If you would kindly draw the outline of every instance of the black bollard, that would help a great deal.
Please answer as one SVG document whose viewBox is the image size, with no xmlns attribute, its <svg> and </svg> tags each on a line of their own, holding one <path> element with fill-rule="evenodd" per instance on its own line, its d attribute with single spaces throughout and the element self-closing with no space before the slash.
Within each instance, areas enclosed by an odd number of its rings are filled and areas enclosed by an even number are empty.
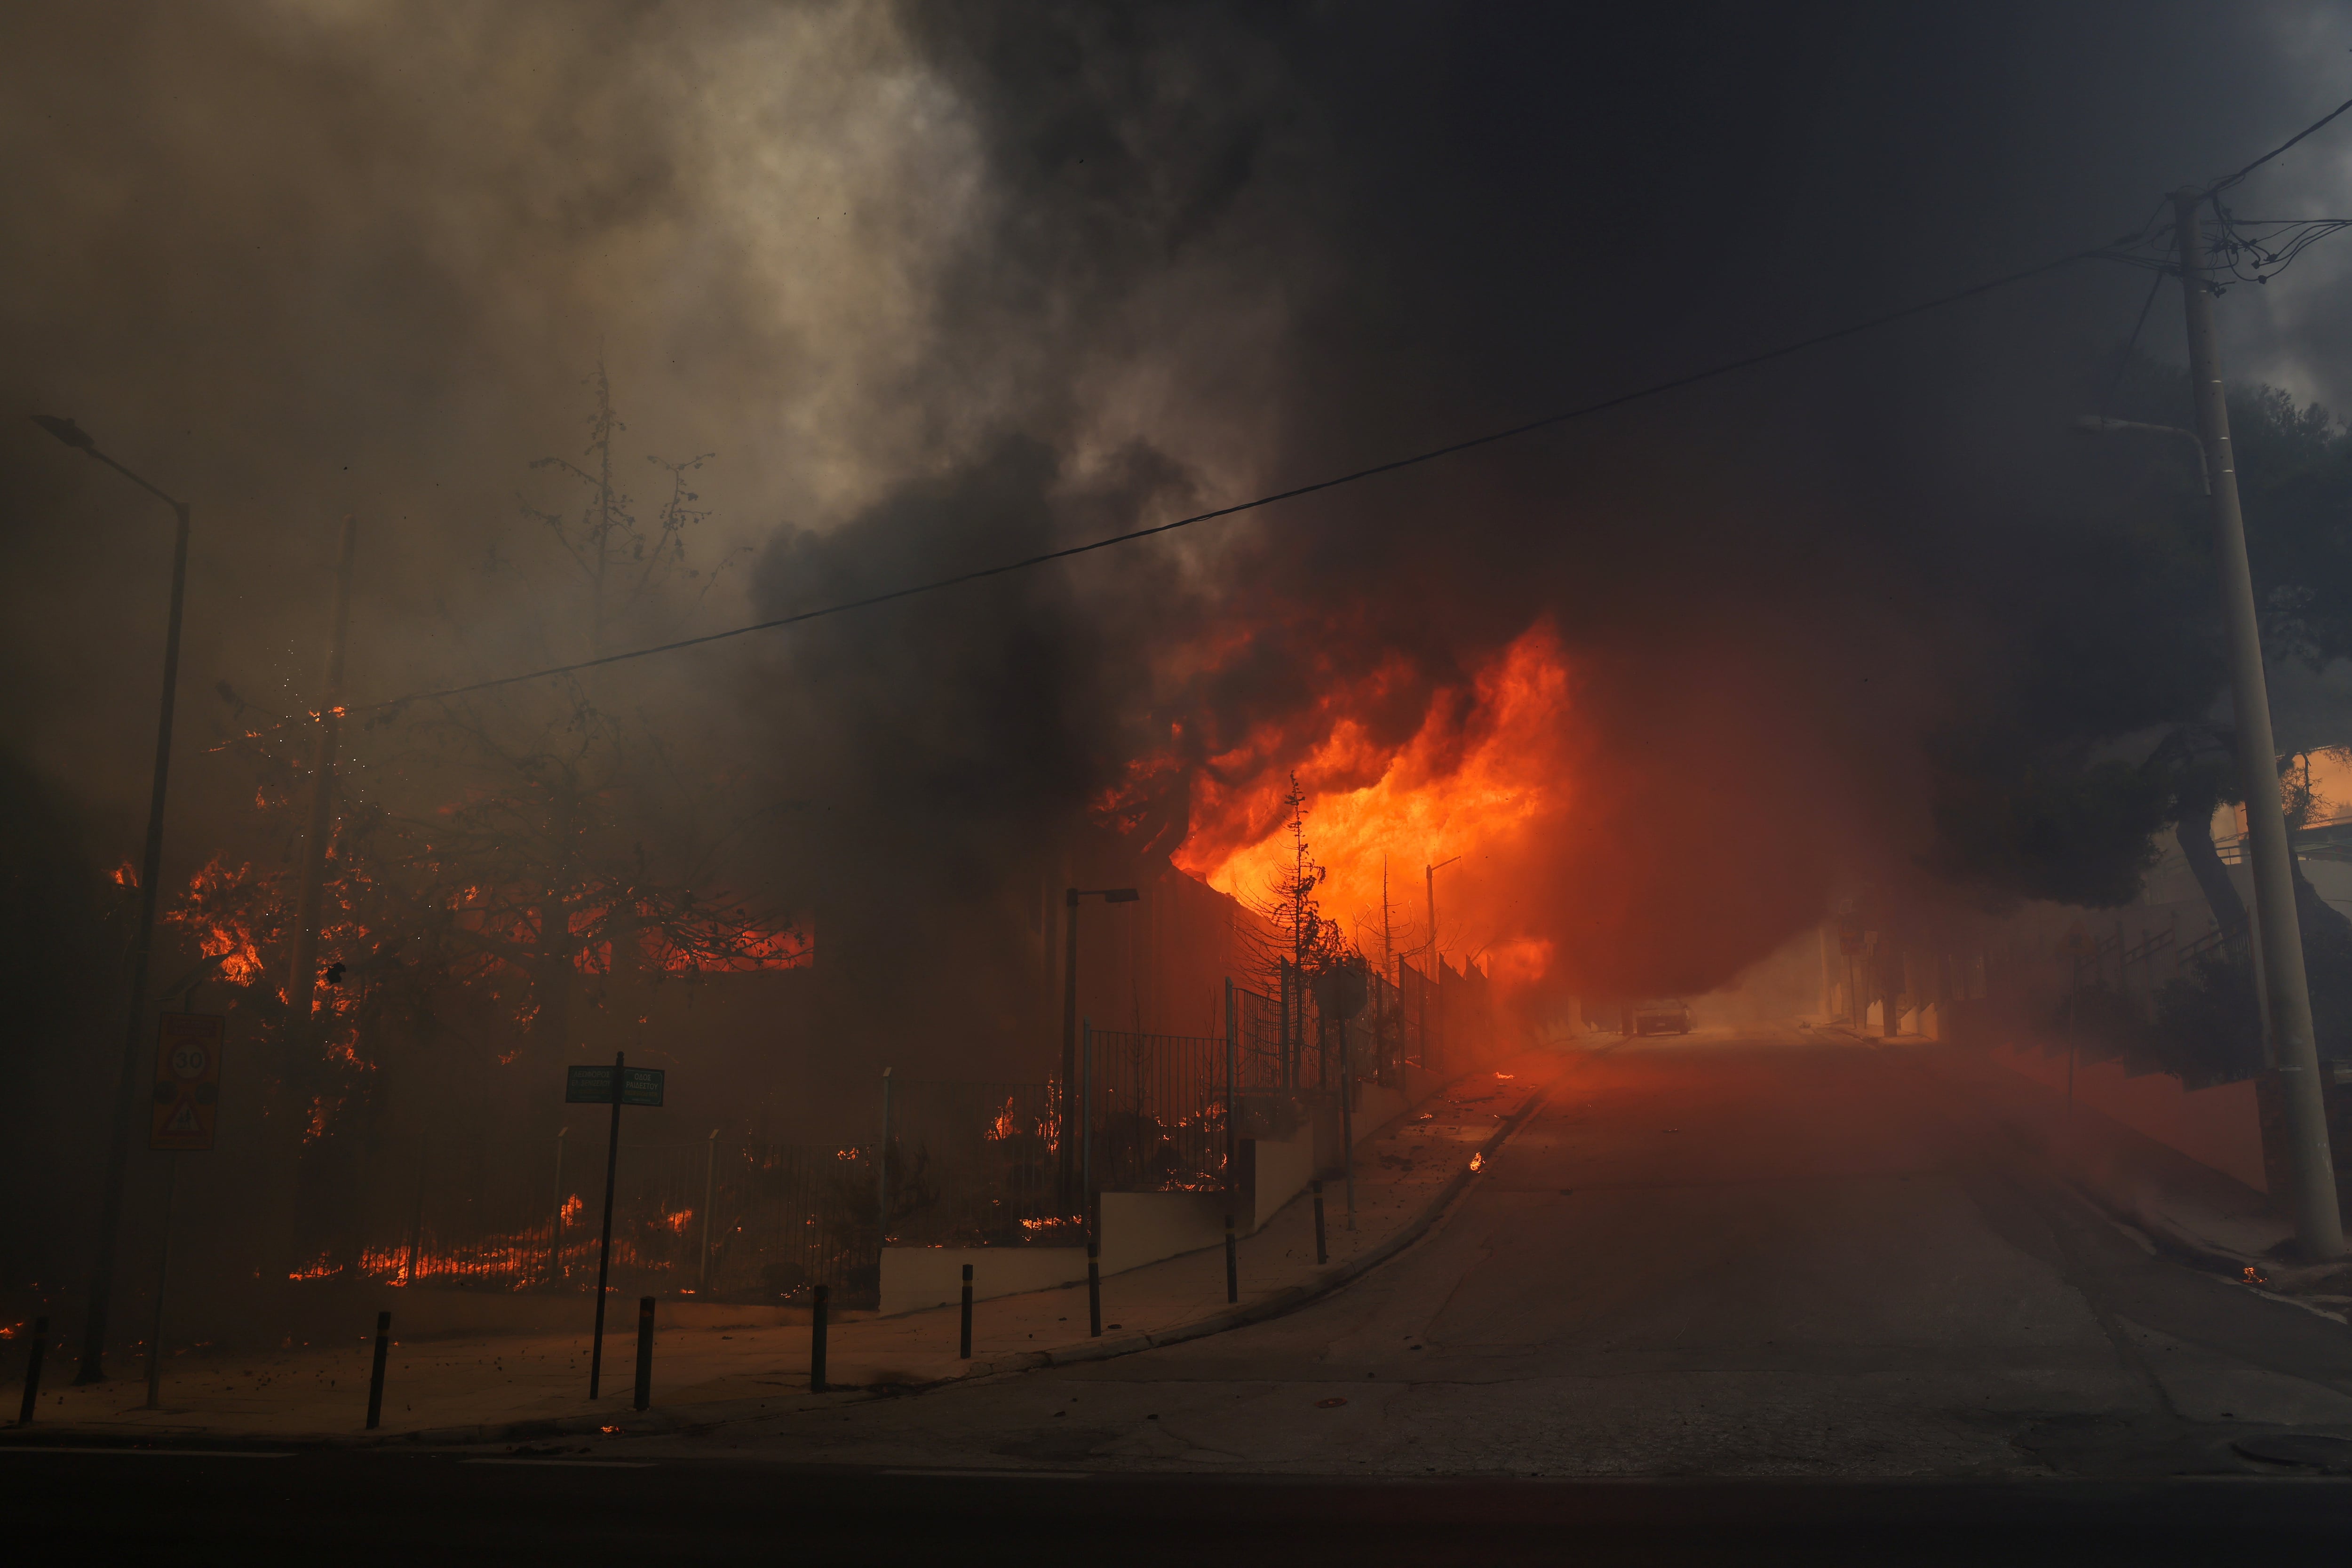
<svg viewBox="0 0 2352 1568">
<path fill-rule="evenodd" d="M 1087 1249 L 1090 1336 L 1100 1337 L 1102 1332 L 1102 1322 L 1098 1243 L 1089 1239 Z"/>
<path fill-rule="evenodd" d="M 388 1353 L 391 1314 L 389 1310 L 381 1310 L 378 1315 L 365 1424 L 366 1429 L 374 1430 L 380 1426 Z"/>
<path fill-rule="evenodd" d="M 1237 1266 L 1237 1252 L 1234 1216 L 1229 1211 L 1224 1217 L 1224 1243 L 1227 1296 L 1229 1304 L 1238 1302 Z"/>
<path fill-rule="evenodd" d="M 35 1417 L 48 1329 L 48 1318 L 43 1316 L 36 1319 L 29 1347 L 18 1426 L 29 1426 Z"/>
<path fill-rule="evenodd" d="M 650 1404 L 656 1298 L 648 1296 L 640 1299 L 638 1319 L 634 1398 L 634 1409 L 645 1411 Z"/>
<path fill-rule="evenodd" d="M 1316 1259 L 1318 1266 L 1328 1263 L 1326 1220 L 1322 1184 L 1320 1180 L 1311 1182 Z"/>
<path fill-rule="evenodd" d="M 970 1360 L 971 1355 L 973 1292 L 972 1279 L 973 1270 L 970 1263 L 961 1267 L 960 1359 Z"/>
<path fill-rule="evenodd" d="M 811 1345 L 810 1391 L 814 1393 L 825 1392 L 825 1367 L 829 1286 L 819 1284 L 814 1287 Z"/>
</svg>

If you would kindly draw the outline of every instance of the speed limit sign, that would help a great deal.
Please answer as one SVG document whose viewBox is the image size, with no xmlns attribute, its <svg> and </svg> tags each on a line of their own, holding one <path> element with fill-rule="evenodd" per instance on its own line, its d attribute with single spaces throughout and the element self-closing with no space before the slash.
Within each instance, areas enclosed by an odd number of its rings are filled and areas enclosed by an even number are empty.
<svg viewBox="0 0 2352 1568">
<path fill-rule="evenodd" d="M 226 1019 L 220 1016 L 167 1013 L 161 1016 L 151 1130 L 151 1149 L 168 1151 L 209 1151 L 214 1145 Z"/>
</svg>

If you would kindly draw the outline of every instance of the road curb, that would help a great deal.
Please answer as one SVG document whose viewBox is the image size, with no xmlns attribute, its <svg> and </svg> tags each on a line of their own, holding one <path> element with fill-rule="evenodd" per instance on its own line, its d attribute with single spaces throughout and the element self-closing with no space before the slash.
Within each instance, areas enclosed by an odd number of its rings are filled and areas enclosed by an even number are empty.
<svg viewBox="0 0 2352 1568">
<path fill-rule="evenodd" d="M 1277 1291 L 1271 1296 L 1164 1330 L 1126 1336 L 1120 1341 L 1077 1346 L 1066 1351 L 1041 1352 L 1048 1365 L 1082 1364 L 1209 1336 L 1283 1315 L 1347 1285 L 1420 1239 L 1466 1190 L 1477 1173 L 1467 1162 L 1431 1197 L 1421 1212 L 1382 1244 L 1361 1256 L 1328 1268 L 1309 1280 Z M 1535 1089 L 1519 1109 L 1507 1117 L 1472 1154 L 1482 1161 L 1500 1148 L 1544 1103 L 1551 1089 L 1549 1085 Z"/>
</svg>

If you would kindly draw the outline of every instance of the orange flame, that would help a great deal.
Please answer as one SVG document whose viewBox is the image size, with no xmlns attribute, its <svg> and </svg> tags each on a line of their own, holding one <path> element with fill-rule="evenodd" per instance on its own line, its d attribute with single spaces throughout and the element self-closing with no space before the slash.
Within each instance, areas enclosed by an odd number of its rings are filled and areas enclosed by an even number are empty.
<svg viewBox="0 0 2352 1568">
<path fill-rule="evenodd" d="M 1563 753 L 1575 683 L 1557 635 L 1539 622 L 1475 671 L 1466 688 L 1433 693 L 1417 730 L 1401 744 L 1383 744 L 1357 714 L 1376 710 L 1402 677 L 1387 667 L 1328 700 L 1318 716 L 1326 731 L 1294 765 L 1308 801 L 1307 831 L 1313 858 L 1326 869 L 1321 892 L 1326 917 L 1340 920 L 1360 950 L 1379 954 L 1383 857 L 1390 862 L 1391 942 L 1400 952 L 1427 942 L 1422 867 L 1459 857 L 1464 867 L 1438 883 L 1439 942 L 1452 959 L 1476 952 L 1492 976 L 1510 984 L 1538 980 L 1551 965 L 1553 943 L 1514 919 L 1494 868 L 1509 864 L 1528 838 L 1574 805 L 1574 784 Z M 1263 897 L 1291 851 L 1279 805 L 1292 765 L 1283 736 L 1268 733 L 1217 757 L 1195 787 L 1188 837 L 1173 858 L 1178 867 L 1244 900 Z"/>
</svg>

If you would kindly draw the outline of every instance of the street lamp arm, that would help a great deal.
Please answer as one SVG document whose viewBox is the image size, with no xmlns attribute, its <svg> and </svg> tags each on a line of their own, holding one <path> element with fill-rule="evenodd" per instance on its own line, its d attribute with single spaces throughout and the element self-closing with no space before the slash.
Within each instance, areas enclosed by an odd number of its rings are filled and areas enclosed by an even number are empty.
<svg viewBox="0 0 2352 1568">
<path fill-rule="evenodd" d="M 32 416 L 33 421 L 65 445 L 110 468 L 178 510 L 184 511 L 188 504 L 165 491 L 98 447 L 91 437 L 72 419 L 44 416 Z"/>
<path fill-rule="evenodd" d="M 2210 497 L 2212 493 L 2210 468 L 2205 441 L 2197 432 L 2181 427 L 2094 416 L 2083 416 L 2074 422 L 2074 428 L 2087 434 L 2148 434 L 2183 440 L 2189 444 L 2197 455 L 2202 492 Z"/>
</svg>

